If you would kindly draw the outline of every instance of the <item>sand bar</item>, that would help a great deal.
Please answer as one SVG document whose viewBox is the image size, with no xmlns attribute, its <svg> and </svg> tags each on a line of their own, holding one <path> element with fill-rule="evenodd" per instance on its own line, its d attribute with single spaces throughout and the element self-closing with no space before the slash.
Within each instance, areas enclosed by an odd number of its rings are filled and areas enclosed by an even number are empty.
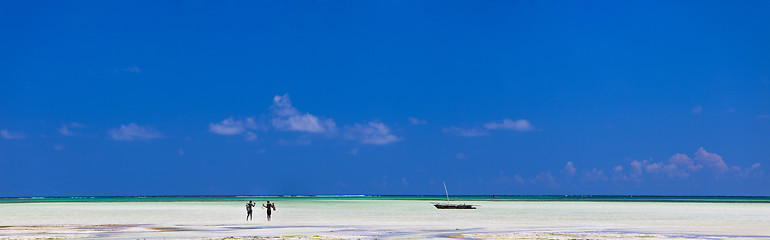
<svg viewBox="0 0 770 240">
<path fill-rule="evenodd" d="M 279 237 L 296 239 L 614 239 L 770 239 L 770 203 L 704 203 L 626 202 L 530 202 L 515 201 L 481 202 L 477 210 L 437 210 L 430 205 L 430 201 L 410 200 L 351 200 L 307 198 L 295 200 L 279 200 L 272 222 L 265 221 L 265 212 L 257 207 L 253 221 L 245 221 L 245 202 L 233 201 L 198 202 L 194 201 L 176 202 L 66 202 L 44 203 L 0 203 L 0 239 L 89 238 L 114 239 L 165 239 Z"/>
</svg>

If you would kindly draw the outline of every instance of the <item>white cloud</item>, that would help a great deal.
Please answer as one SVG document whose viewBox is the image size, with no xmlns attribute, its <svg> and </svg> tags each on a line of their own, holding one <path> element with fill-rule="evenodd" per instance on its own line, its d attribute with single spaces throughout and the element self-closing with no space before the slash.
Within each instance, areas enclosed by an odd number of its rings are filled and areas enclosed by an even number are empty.
<svg viewBox="0 0 770 240">
<path fill-rule="evenodd" d="M 760 169 L 761 165 L 759 162 L 752 164 L 752 166 L 748 168 L 742 168 L 735 166 L 730 167 L 730 172 L 731 174 L 735 174 L 741 177 L 762 177 L 764 173 L 765 172 Z"/>
<path fill-rule="evenodd" d="M 761 168 L 761 164 L 757 162 L 758 163 L 754 163 L 750 168 L 751 170 L 755 170 L 759 168 L 760 166 Z"/>
<path fill-rule="evenodd" d="M 53 147 L 54 150 L 63 150 L 64 148 L 64 146 L 60 144 L 54 144 Z"/>
<path fill-rule="evenodd" d="M 400 138 L 390 132 L 390 129 L 384 124 L 380 122 L 373 121 L 364 125 L 360 124 L 356 124 L 352 126 L 347 128 L 346 136 L 350 139 L 354 139 L 366 144 L 370 144 L 381 145 L 388 144 L 400 140 Z"/>
<path fill-rule="evenodd" d="M 485 136 L 489 134 L 487 131 L 481 129 L 473 128 L 467 129 L 454 126 L 451 127 L 442 129 L 442 132 L 450 134 L 459 136 L 468 137 Z"/>
<path fill-rule="evenodd" d="M 569 161 L 571 162 L 567 162 L 566 165 L 562 171 L 568 176 L 574 176 L 576 173 L 577 169 L 574 167 L 573 162 Z"/>
<path fill-rule="evenodd" d="M 67 124 L 63 124 L 61 128 L 59 128 L 60 135 L 61 134 L 65 136 L 76 136 L 81 134 L 76 132 L 75 132 L 71 129 L 76 128 L 84 128 L 85 126 L 81 124 L 74 122 Z"/>
<path fill-rule="evenodd" d="M 5 139 L 22 139 L 26 138 L 26 134 L 24 133 L 16 132 L 16 133 L 8 131 L 7 129 L 3 129 L 1 130 L 0 131 L 0 137 L 4 138 Z"/>
<path fill-rule="evenodd" d="M 512 183 L 521 184 L 525 184 L 527 181 L 518 174 L 516 174 L 512 177 L 511 177 L 504 175 L 502 171 L 500 172 L 500 176 L 497 180 L 497 182 L 502 183 L 507 183 L 505 184 Z"/>
<path fill-rule="evenodd" d="M 132 67 L 127 67 L 122 69 L 122 70 L 127 72 L 136 73 L 138 74 L 142 72 L 141 69 L 136 66 L 130 66 Z"/>
<path fill-rule="evenodd" d="M 672 164 L 682 166 L 686 169 L 693 172 L 700 170 L 704 166 L 700 164 L 696 164 L 695 161 L 685 154 L 678 153 L 669 158 L 669 162 Z"/>
<path fill-rule="evenodd" d="M 537 184 L 539 183 L 542 184 L 547 184 L 553 187 L 557 186 L 558 185 L 555 179 L 552 175 L 551 172 L 540 172 L 538 175 L 533 178 L 530 182 Z"/>
<path fill-rule="evenodd" d="M 249 117 L 238 119 L 232 118 L 234 117 L 230 117 L 218 123 L 209 123 L 209 131 L 217 134 L 224 135 L 244 135 L 246 141 L 253 141 L 257 139 L 257 135 L 252 132 L 247 130 L 252 129 L 260 129 L 260 126 L 253 117 Z"/>
<path fill-rule="evenodd" d="M 603 169 L 594 168 L 589 171 L 582 171 L 580 179 L 584 181 L 606 181 L 608 178 Z M 562 172 L 568 177 L 573 177 L 577 175 L 577 169 L 572 162 L 568 162 L 562 170 Z M 622 171 L 622 166 L 617 166 L 613 169 L 615 172 Z"/>
<path fill-rule="evenodd" d="M 419 119 L 414 117 L 410 117 L 408 118 L 411 124 L 418 125 L 422 125 L 427 124 L 427 121 L 423 119 Z"/>
<path fill-rule="evenodd" d="M 249 132 L 246 133 L 246 140 L 249 141 L 255 141 L 257 139 L 257 135 L 249 131 Z"/>
<path fill-rule="evenodd" d="M 694 153 L 694 160 L 706 166 L 706 167 L 710 167 L 722 172 L 727 171 L 728 167 L 721 156 L 715 153 L 710 153 L 706 151 L 702 146 Z"/>
<path fill-rule="evenodd" d="M 321 119 L 309 113 L 301 113 L 293 106 L 287 93 L 286 95 L 280 96 L 276 95 L 273 100 L 273 105 L 270 107 L 274 116 L 271 121 L 274 128 L 284 131 L 294 131 L 316 133 L 328 133 L 336 131 L 336 123 L 331 119 Z"/>
<path fill-rule="evenodd" d="M 70 131 L 68 127 L 65 125 L 63 125 L 59 130 L 60 134 L 64 135 L 65 136 L 73 136 L 77 135 L 77 133 Z"/>
<path fill-rule="evenodd" d="M 677 153 L 670 157 L 667 162 L 654 162 L 650 160 L 645 160 L 639 161 L 635 160 L 630 163 L 630 170 L 627 177 L 635 179 L 641 178 L 645 174 L 661 174 L 673 178 L 686 178 L 696 173 L 706 170 L 712 174 L 717 174 L 717 176 L 728 173 L 735 174 L 739 176 L 748 176 L 753 171 L 757 170 L 761 166 L 756 164 L 749 168 L 745 169 L 737 166 L 728 166 L 720 155 L 708 152 L 701 146 L 694 154 L 692 158 L 685 154 Z M 616 172 L 624 169 L 616 167 Z"/>
<path fill-rule="evenodd" d="M 144 140 L 156 138 L 162 138 L 163 136 L 160 132 L 150 127 L 139 126 L 135 123 L 131 123 L 127 125 L 122 125 L 116 129 L 111 129 L 107 132 L 113 140 L 122 140 L 126 141 L 139 140 Z"/>
<path fill-rule="evenodd" d="M 353 155 L 357 155 L 359 151 L 359 148 L 354 148 L 350 150 L 349 153 L 349 154 Z"/>
<path fill-rule="evenodd" d="M 591 171 L 587 172 L 585 172 L 583 179 L 587 181 L 605 181 L 608 179 L 606 175 L 604 174 L 604 170 L 593 168 Z"/>
<path fill-rule="evenodd" d="M 514 175 L 513 180 L 520 184 L 524 184 L 526 182 L 524 178 L 522 178 L 519 174 L 515 174 L 517 175 Z"/>
<path fill-rule="evenodd" d="M 525 131 L 530 131 L 535 130 L 534 126 L 526 119 L 519 119 L 515 121 L 507 118 L 502 121 L 502 122 L 498 123 L 494 122 L 483 124 L 484 128 L 491 130 L 504 130 Z"/>
<path fill-rule="evenodd" d="M 662 162 L 653 162 L 650 160 L 645 160 L 639 161 L 635 160 L 630 163 L 632 171 L 629 174 L 629 178 L 639 179 L 645 174 L 665 175 L 671 178 L 684 178 L 688 177 L 697 170 L 688 170 L 689 163 L 681 156 L 675 155 L 670 158 L 668 163 Z M 677 159 L 682 161 L 677 163 Z"/>
<path fill-rule="evenodd" d="M 696 106 L 691 110 L 693 114 L 698 114 L 702 113 L 703 109 L 703 107 L 699 105 L 697 106 Z"/>
<path fill-rule="evenodd" d="M 292 104 L 288 95 L 289 94 L 285 94 L 282 96 L 277 96 L 279 95 L 274 96 L 273 101 L 273 105 L 270 107 L 274 114 L 278 115 L 279 116 L 289 116 L 298 115 L 300 114 L 298 110 L 292 106 Z"/>
<path fill-rule="evenodd" d="M 722 178 L 725 177 L 737 177 L 741 178 L 750 177 L 762 177 L 763 173 L 760 163 L 755 163 L 749 167 L 729 166 L 719 154 L 709 152 L 701 147 L 691 156 L 679 153 L 674 154 L 665 161 L 656 162 L 651 159 L 641 160 L 630 160 L 628 168 L 618 165 L 608 169 L 595 168 L 589 171 L 580 171 L 581 180 L 588 181 L 594 181 L 617 180 L 642 182 L 651 177 L 656 178 L 685 179 L 693 177 L 701 178 L 706 177 Z M 579 172 L 570 161 L 562 170 L 568 177 L 573 173 Z"/>
<path fill-rule="evenodd" d="M 248 118 L 235 120 L 232 116 L 218 123 L 209 123 L 209 130 L 214 133 L 222 135 L 235 135 L 243 133 L 247 129 L 257 129 L 257 125 L 254 118 Z"/>
<path fill-rule="evenodd" d="M 399 137 L 392 133 L 390 128 L 382 122 L 376 121 L 369 122 L 365 124 L 358 124 L 343 126 L 341 134 L 334 120 L 327 118 L 319 117 L 310 113 L 302 112 L 293 106 L 290 98 L 288 94 L 274 96 L 267 119 L 265 123 L 258 122 L 253 118 L 243 118 L 239 119 L 230 117 L 219 122 L 209 124 L 209 131 L 217 134 L 226 135 L 243 135 L 247 141 L 252 141 L 257 140 L 257 134 L 251 129 L 257 129 L 283 131 L 289 131 L 309 133 L 322 133 L 329 138 L 335 138 L 340 137 L 361 142 L 365 144 L 371 144 L 382 145 L 401 140 Z M 311 135 L 303 135 L 296 139 L 288 138 L 278 138 L 277 143 L 283 145 L 307 145 L 311 143 Z"/>
<path fill-rule="evenodd" d="M 295 131 L 317 133 L 332 132 L 336 130 L 336 124 L 330 119 L 322 120 L 311 114 L 307 113 L 303 115 L 298 115 L 281 118 L 273 118 L 272 123 L 275 128 L 279 130 L 288 131 Z"/>
</svg>

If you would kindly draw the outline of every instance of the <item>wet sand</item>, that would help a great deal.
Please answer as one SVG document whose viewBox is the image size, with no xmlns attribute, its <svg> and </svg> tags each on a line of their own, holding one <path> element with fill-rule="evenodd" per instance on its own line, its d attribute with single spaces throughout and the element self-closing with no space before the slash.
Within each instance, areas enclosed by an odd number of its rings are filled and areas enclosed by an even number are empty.
<svg viewBox="0 0 770 240">
<path fill-rule="evenodd" d="M 0 204 L 0 239 L 69 239 L 73 238 L 132 239 L 274 238 L 301 239 L 562 239 L 770 239 L 770 203 L 671 203 L 649 202 L 524 202 L 514 201 L 473 203 L 482 205 L 477 210 L 436 210 L 428 201 L 406 200 L 341 200 L 299 199 L 290 201 L 279 201 L 271 222 L 266 221 L 264 211 L 256 207 L 253 221 L 245 221 L 245 202 L 106 202 L 18 203 Z"/>
</svg>

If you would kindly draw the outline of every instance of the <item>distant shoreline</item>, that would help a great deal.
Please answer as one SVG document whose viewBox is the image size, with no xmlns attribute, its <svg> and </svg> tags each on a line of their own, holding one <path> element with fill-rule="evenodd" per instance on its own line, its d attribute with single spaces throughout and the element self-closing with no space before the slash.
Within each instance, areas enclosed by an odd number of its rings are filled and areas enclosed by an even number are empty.
<svg viewBox="0 0 770 240">
<path fill-rule="evenodd" d="M 445 201 L 446 197 L 442 195 L 287 195 L 253 196 L 233 196 L 215 195 L 213 196 L 75 196 L 67 197 L 63 196 L 43 197 L 0 197 L 0 204 L 7 203 L 36 203 L 59 202 L 179 202 L 202 201 L 207 202 L 224 201 L 265 200 L 272 199 L 279 200 L 308 199 L 331 200 L 410 200 L 433 201 Z M 693 202 L 716 203 L 770 203 L 770 196 L 681 196 L 633 195 L 457 195 L 449 197 L 451 201 L 532 201 L 597 202 Z"/>
</svg>

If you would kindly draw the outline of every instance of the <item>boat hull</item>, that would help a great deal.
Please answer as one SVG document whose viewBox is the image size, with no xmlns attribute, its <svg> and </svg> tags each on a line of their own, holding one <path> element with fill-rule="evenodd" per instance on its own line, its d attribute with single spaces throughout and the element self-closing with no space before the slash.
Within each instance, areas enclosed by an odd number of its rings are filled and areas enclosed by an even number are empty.
<svg viewBox="0 0 770 240">
<path fill-rule="evenodd" d="M 434 204 L 434 206 L 438 209 L 475 209 L 477 208 L 473 205 L 463 204 Z"/>
</svg>

